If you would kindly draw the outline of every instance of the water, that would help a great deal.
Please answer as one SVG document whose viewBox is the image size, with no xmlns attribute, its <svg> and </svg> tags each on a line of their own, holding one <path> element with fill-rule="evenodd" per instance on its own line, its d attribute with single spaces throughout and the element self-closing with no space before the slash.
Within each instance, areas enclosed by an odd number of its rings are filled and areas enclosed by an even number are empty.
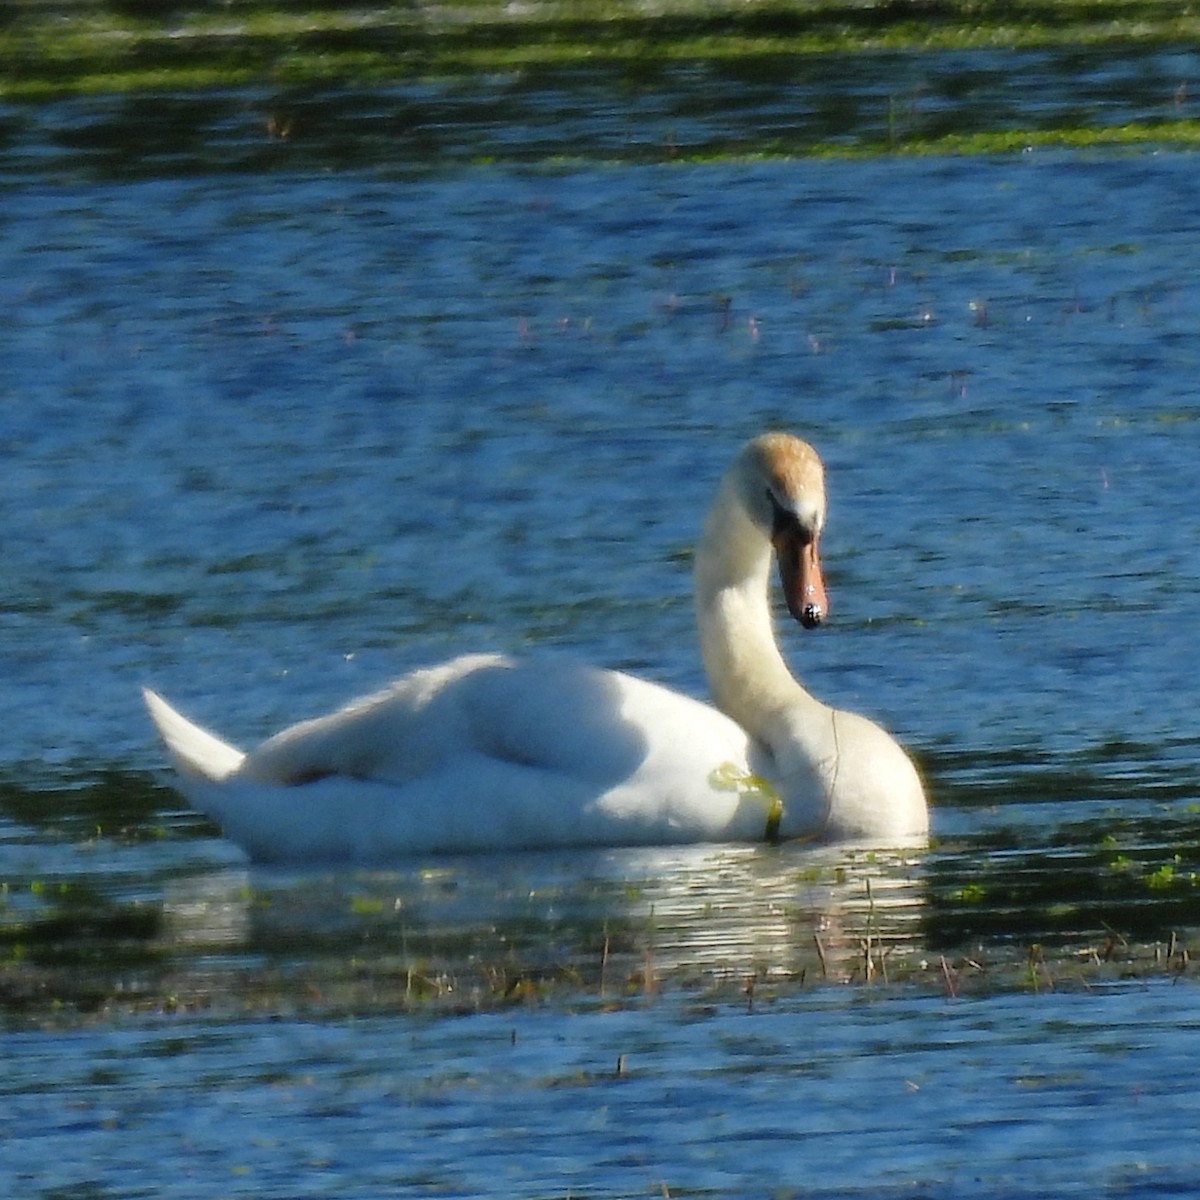
<svg viewBox="0 0 1200 1200">
<path fill-rule="evenodd" d="M 1165 45 L 1150 37 L 1115 48 L 1096 27 L 1094 44 L 983 51 L 975 50 L 727 55 L 720 47 L 719 18 L 711 25 L 710 58 L 675 57 L 656 46 L 653 16 L 645 29 L 647 56 L 614 46 L 600 21 L 589 39 L 603 47 L 593 60 L 554 66 L 536 59 L 555 54 L 551 44 L 533 49 L 533 59 L 486 73 L 469 69 L 465 77 L 422 78 L 427 68 L 410 59 L 413 80 L 405 86 L 320 88 L 274 81 L 257 88 L 76 98 L 47 105 L 0 104 L 0 143 L 10 170 L 76 178 L 81 173 L 123 178 L 287 170 L 317 172 L 363 168 L 404 174 L 486 162 L 524 163 L 606 161 L 648 163 L 683 157 L 802 153 L 809 148 L 879 148 L 954 135 L 1119 130 L 1191 119 L 1195 102 L 1188 92 L 1200 58 L 1193 44 Z M 188 52 L 220 70 L 263 60 L 263 44 L 252 44 L 239 65 L 232 38 L 207 47 L 180 39 L 169 57 Z M 379 54 L 388 37 L 369 16 L 360 41 Z M 784 36 L 780 13 L 762 13 L 761 31 L 773 40 Z M 469 62 L 481 47 L 478 30 L 460 29 Z M 864 9 L 858 27 L 867 37 L 880 29 L 875 14 Z M 502 55 L 504 36 L 494 25 L 481 42 Z M 569 41 L 587 42 L 590 37 L 580 21 L 570 22 Z M 345 35 L 329 47 L 331 60 L 344 63 Z M 793 12 L 798 45 L 814 32 Z M 686 35 L 686 22 L 665 30 L 668 40 Z M 849 33 L 857 22 L 848 6 L 841 30 Z"/>
<path fill-rule="evenodd" d="M 1194 1177 L 1194 1097 L 1184 1074 L 1195 1017 L 1189 960 L 1200 866 L 1196 784 L 1197 458 L 1195 157 L 1035 153 L 989 160 L 521 166 L 326 170 L 279 161 L 235 173 L 37 169 L 26 152 L 0 186 L 0 415 L 5 572 L 0 597 L 0 997 L 9 1027 L 0 1174 L 13 1194 L 50 1195 L 720 1194 L 806 1187 L 831 1194 L 1167 1191 Z M 430 859 L 372 873 L 254 871 L 172 792 L 136 692 L 149 683 L 234 740 L 248 742 L 422 663 L 477 648 L 576 656 L 703 692 L 688 597 L 689 550 L 715 478 L 740 440 L 774 424 L 803 432 L 827 458 L 833 502 L 824 547 L 834 618 L 819 634 L 785 633 L 795 668 L 822 698 L 878 717 L 917 754 L 934 795 L 934 846 L 904 855 L 793 846 Z"/>
<path fill-rule="evenodd" d="M 24 1142 L 7 1144 L 14 1194 L 155 1196 L 584 1196 L 719 1195 L 910 1196 L 1184 1195 L 1194 1188 L 1195 1153 L 1180 1135 L 1199 1115 L 1189 1073 L 1160 1066 L 1189 1060 L 1197 1049 L 1195 1012 L 1170 987 L 1135 993 L 1062 997 L 1037 1005 L 1011 997 L 963 1007 L 910 999 L 849 1004 L 841 997 L 786 1004 L 761 1014 L 687 1006 L 581 1015 L 514 1012 L 461 1021 L 377 1020 L 336 1024 L 141 1026 L 74 1033 L 48 1044 L 41 1035 L 17 1035 L 9 1043 L 1 1129 L 26 1131 Z"/>
</svg>

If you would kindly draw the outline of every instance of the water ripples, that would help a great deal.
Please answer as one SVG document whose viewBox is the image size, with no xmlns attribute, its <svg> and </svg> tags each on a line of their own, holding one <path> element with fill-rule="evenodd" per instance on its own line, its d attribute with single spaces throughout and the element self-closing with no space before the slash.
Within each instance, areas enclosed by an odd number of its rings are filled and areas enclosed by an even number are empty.
<svg viewBox="0 0 1200 1200">
<path fill-rule="evenodd" d="M 431 170 L 388 132 L 396 96 L 301 108 L 295 143 L 260 145 L 261 98 L 244 94 L 160 119 L 200 131 L 131 159 L 127 105 L 80 102 L 0 113 L 13 159 L 3 185 L 0 476 L 6 559 L 0 606 L 0 1006 L 10 1033 L 3 1133 L 14 1194 L 109 1190 L 184 1198 L 245 1184 L 263 1197 L 428 1187 L 442 1194 L 628 1194 L 658 1187 L 760 1194 L 790 1180 L 817 1194 L 964 1194 L 986 1176 L 993 1196 L 1177 1185 L 1193 1106 L 1178 1070 L 1193 1035 L 1190 952 L 1200 860 L 1195 751 L 1198 520 L 1189 487 L 1197 454 L 1194 158 L 1035 154 L 1005 159 L 575 167 L 466 166 L 493 141 L 481 112 L 442 132 L 458 148 Z M 896 851 L 794 845 L 439 858 L 375 872 L 253 870 L 171 791 L 137 691 L 152 682 L 232 738 L 248 742 L 429 660 L 483 648 L 580 657 L 703 691 L 688 598 L 690 547 L 713 480 L 740 438 L 779 423 L 809 434 L 828 460 L 833 503 L 825 548 L 835 619 L 818 636 L 786 638 L 799 672 L 824 699 L 880 717 L 915 751 L 935 796 L 933 845 Z M 767 126 L 810 93 L 766 79 L 723 116 L 720 90 L 676 126 L 697 147 L 764 105 Z M 529 150 L 616 145 L 623 114 L 606 111 L 549 129 L 550 92 Z M 379 110 L 376 136 L 332 159 L 328 140 Z M 1132 103 L 1149 106 L 1179 58 L 1155 58 Z M 646 145 L 667 118 L 645 101 Z M 960 94 L 980 94 L 966 59 Z"/>
</svg>

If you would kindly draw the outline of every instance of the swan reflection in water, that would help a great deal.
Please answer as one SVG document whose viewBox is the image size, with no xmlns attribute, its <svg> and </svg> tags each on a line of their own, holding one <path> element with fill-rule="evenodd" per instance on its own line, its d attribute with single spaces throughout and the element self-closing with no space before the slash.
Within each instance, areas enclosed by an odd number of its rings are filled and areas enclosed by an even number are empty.
<svg viewBox="0 0 1200 1200">
<path fill-rule="evenodd" d="M 532 976 L 576 979 L 586 990 L 646 989 L 670 981 L 722 984 L 777 980 L 846 981 L 898 975 L 921 948 L 925 892 L 921 856 L 917 849 L 859 850 L 848 847 L 693 846 L 444 858 L 391 870 L 231 867 L 175 881 L 168 886 L 164 903 L 166 936 L 189 954 L 221 957 L 228 967 L 286 961 L 304 975 L 306 958 L 318 973 L 352 962 L 375 979 L 402 979 L 414 970 L 435 971 L 459 997 L 503 977 Z"/>
</svg>

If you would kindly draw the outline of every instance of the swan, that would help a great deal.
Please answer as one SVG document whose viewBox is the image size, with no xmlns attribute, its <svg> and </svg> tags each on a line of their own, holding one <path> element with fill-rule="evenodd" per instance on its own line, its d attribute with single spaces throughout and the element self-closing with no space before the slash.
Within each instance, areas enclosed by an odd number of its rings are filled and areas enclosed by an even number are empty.
<svg viewBox="0 0 1200 1200">
<path fill-rule="evenodd" d="M 818 551 L 826 510 L 823 467 L 815 449 L 792 434 L 768 433 L 745 443 L 722 478 L 702 530 L 694 561 L 694 592 L 703 662 L 716 707 L 624 673 L 568 663 L 527 661 L 500 654 L 469 655 L 411 673 L 336 712 L 291 726 L 245 753 L 185 719 L 156 693 L 144 688 L 144 700 L 178 774 L 180 791 L 255 861 L 377 863 L 422 853 L 727 841 L 773 841 L 801 837 L 907 844 L 927 834 L 928 816 L 922 783 L 909 757 L 889 734 L 860 714 L 833 709 L 811 696 L 790 673 L 776 641 L 770 607 L 769 569 L 775 559 L 789 612 L 805 628 L 822 624 L 828 607 Z"/>
</svg>

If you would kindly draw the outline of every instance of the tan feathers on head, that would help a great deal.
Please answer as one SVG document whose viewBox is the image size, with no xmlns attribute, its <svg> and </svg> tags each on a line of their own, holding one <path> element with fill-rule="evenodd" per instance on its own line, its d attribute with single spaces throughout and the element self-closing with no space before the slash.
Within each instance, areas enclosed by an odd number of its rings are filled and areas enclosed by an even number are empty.
<svg viewBox="0 0 1200 1200">
<path fill-rule="evenodd" d="M 825 517 L 825 490 L 823 465 L 815 449 L 805 441 L 787 433 L 777 432 L 763 435 L 751 443 L 761 461 L 764 475 L 770 482 L 776 501 L 802 517 L 806 515 L 800 511 L 799 501 L 803 499 L 809 503 L 816 518 L 814 533 L 819 533 Z"/>
</svg>

